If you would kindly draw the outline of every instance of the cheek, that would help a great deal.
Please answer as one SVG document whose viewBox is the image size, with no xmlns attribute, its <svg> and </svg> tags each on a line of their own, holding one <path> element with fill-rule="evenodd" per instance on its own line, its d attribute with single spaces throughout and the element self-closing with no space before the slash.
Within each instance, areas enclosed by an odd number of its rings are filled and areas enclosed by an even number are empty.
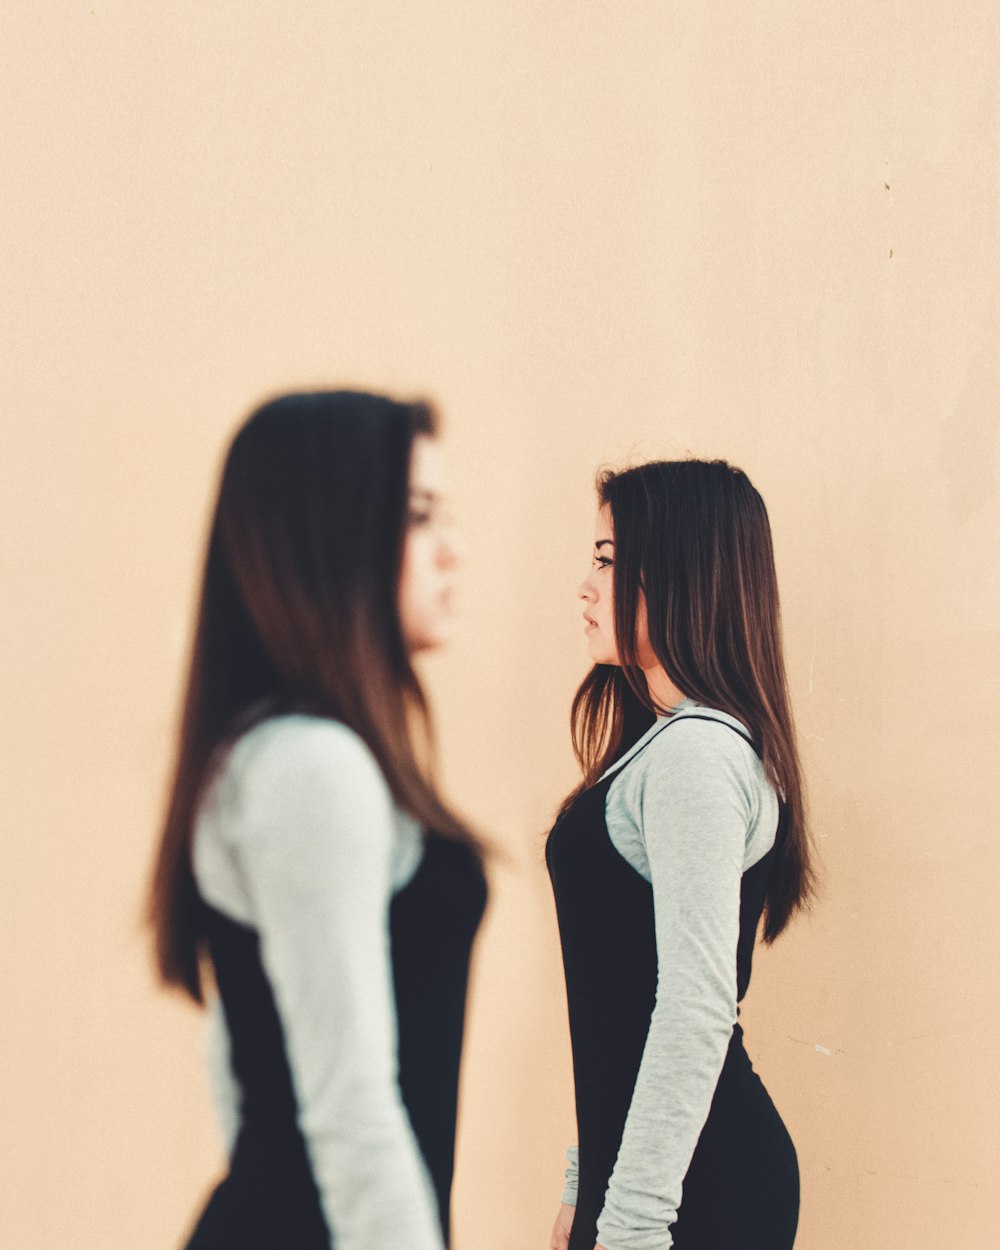
<svg viewBox="0 0 1000 1250">
<path fill-rule="evenodd" d="M 637 651 L 641 660 L 646 661 L 653 657 L 649 634 L 648 621 L 645 599 L 640 595 L 637 606 L 636 625 L 636 643 Z"/>
<path fill-rule="evenodd" d="M 417 532 L 410 537 L 404 555 L 400 595 L 401 607 L 404 613 L 419 617 L 432 610 L 436 597 L 440 594 L 441 580 L 436 561 L 434 544 L 430 537 Z"/>
<path fill-rule="evenodd" d="M 408 539 L 405 547 L 400 582 L 400 598 L 402 603 L 409 604 L 419 599 L 422 586 L 425 580 L 423 559 L 418 536 L 412 534 Z"/>
<path fill-rule="evenodd" d="M 609 586 L 601 596 L 592 613 L 594 617 L 598 622 L 603 632 L 610 637 L 613 633 L 614 623 L 613 598 Z"/>
<path fill-rule="evenodd" d="M 594 615 L 598 622 L 601 632 L 602 654 L 599 662 L 615 664 L 619 663 L 615 638 L 613 597 L 608 587 L 608 592 L 601 600 L 598 606 L 600 611 Z"/>
</svg>

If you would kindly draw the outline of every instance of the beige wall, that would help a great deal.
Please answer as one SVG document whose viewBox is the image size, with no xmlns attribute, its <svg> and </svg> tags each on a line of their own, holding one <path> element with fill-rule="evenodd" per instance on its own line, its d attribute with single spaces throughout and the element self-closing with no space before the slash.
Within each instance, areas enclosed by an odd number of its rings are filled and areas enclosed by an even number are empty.
<svg viewBox="0 0 1000 1250">
<path fill-rule="evenodd" d="M 138 1250 L 174 1245 L 220 1158 L 200 1064 L 198 1016 L 154 991 L 137 918 L 157 820 L 205 511 L 224 438 L 252 400 L 283 385 L 348 382 L 433 393 L 446 413 L 457 506 L 469 558 L 463 638 L 429 667 L 452 794 L 515 852 L 515 867 L 497 875 L 472 1005 L 456 1199 L 457 1250 L 543 1250 L 559 1193 L 562 1150 L 573 1134 L 564 1002 L 540 837 L 573 772 L 565 726 L 568 699 L 586 663 L 573 592 L 586 566 L 596 465 L 659 454 L 724 454 L 750 471 L 771 507 L 783 595 L 788 661 L 827 884 L 821 906 L 759 961 L 746 1014 L 750 1048 L 794 1133 L 804 1174 L 800 1250 L 889 1250 L 916 1245 L 983 1250 L 999 1239 L 996 960 L 1000 935 L 995 797 L 998 680 L 997 473 L 1000 11 L 993 0 L 813 3 L 467 0 L 306 4 L 7 0 L 0 17 L 2 602 L 3 757 L 0 1243 L 29 1249 Z"/>
</svg>

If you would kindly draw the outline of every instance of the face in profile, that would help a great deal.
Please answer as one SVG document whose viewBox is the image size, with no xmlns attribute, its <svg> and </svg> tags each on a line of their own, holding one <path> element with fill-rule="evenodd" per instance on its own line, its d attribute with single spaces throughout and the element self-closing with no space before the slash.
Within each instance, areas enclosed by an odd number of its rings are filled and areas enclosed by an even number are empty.
<svg viewBox="0 0 1000 1250">
<path fill-rule="evenodd" d="M 583 601 L 584 628 L 591 660 L 596 664 L 620 666 L 621 662 L 615 635 L 614 618 L 614 568 L 615 546 L 613 519 L 610 506 L 606 503 L 599 508 L 595 526 L 591 571 L 577 592 Z M 639 666 L 646 671 L 659 665 L 649 638 L 647 608 L 644 596 L 640 590 L 636 604 L 636 656 Z"/>
<path fill-rule="evenodd" d="M 610 506 L 604 504 L 598 511 L 595 529 L 591 571 L 577 592 L 583 601 L 584 628 L 591 660 L 596 664 L 616 665 L 620 663 L 614 635 L 614 530 Z"/>
<path fill-rule="evenodd" d="M 405 644 L 411 654 L 436 648 L 450 639 L 453 630 L 459 561 L 450 520 L 445 507 L 445 474 L 441 449 L 436 440 L 426 435 L 418 435 L 414 441 L 411 459 L 407 527 L 399 589 L 399 612 Z"/>
</svg>

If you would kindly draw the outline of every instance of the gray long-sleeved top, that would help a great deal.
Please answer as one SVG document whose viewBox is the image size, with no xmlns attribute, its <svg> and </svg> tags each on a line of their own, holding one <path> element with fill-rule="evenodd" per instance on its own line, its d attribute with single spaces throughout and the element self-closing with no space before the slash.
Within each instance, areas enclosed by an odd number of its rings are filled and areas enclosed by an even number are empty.
<svg viewBox="0 0 1000 1250">
<path fill-rule="evenodd" d="M 198 888 L 208 903 L 230 918 L 255 929 L 283 1029 L 303 1135 L 333 1246 L 346 1250 L 444 1250 L 433 1188 L 399 1091 L 388 912 L 392 895 L 413 876 L 423 854 L 421 828 L 396 807 L 371 751 L 352 730 L 325 718 L 290 714 L 265 720 L 239 738 L 223 759 L 199 807 L 194 831 L 193 864 Z M 210 1006 L 208 1039 L 210 1080 L 227 1144 L 231 1148 L 239 1122 L 240 1093 L 229 1064 L 229 1038 L 217 999 Z"/>
<path fill-rule="evenodd" d="M 605 812 L 610 840 L 624 859 L 652 885 L 658 966 L 656 999 L 621 1143 L 598 1223 L 598 1243 L 610 1250 L 662 1250 L 672 1244 L 668 1229 L 676 1218 L 684 1178 L 707 1116 L 737 1016 L 736 963 L 742 874 L 772 848 L 777 830 L 778 797 L 751 745 L 724 724 L 747 728 L 728 714 L 685 699 L 672 709 L 671 717 L 710 716 L 723 724 L 696 719 L 661 733 L 663 716 L 607 774 L 619 772 L 608 791 Z M 576 1204 L 578 1150 L 570 1146 L 563 1202 Z"/>
</svg>

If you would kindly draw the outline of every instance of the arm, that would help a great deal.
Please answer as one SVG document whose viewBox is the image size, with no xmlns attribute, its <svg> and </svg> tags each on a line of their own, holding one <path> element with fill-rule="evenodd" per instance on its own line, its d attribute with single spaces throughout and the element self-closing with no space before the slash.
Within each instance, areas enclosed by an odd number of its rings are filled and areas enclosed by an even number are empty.
<svg viewBox="0 0 1000 1250">
<path fill-rule="evenodd" d="M 206 1005 L 206 1019 L 205 1046 L 210 1094 L 216 1113 L 227 1157 L 231 1156 L 239 1127 L 241 1091 L 230 1067 L 229 1038 L 220 1000 L 216 995 Z"/>
<path fill-rule="evenodd" d="M 561 1199 L 564 1204 L 575 1206 L 577 1201 L 578 1185 L 579 1150 L 577 1144 L 567 1148 L 564 1154 L 567 1164 L 565 1171 L 564 1188 Z"/>
<path fill-rule="evenodd" d="M 282 1024 L 298 1106 L 298 1116 L 325 1215 L 338 1250 L 437 1250 L 443 1248 L 435 1197 L 398 1088 L 395 1013 L 387 915 L 391 896 L 392 802 L 380 770 L 363 742 L 343 726 L 310 717 L 264 726 L 265 738 L 246 760 L 241 795 L 245 833 L 237 849 L 261 943 L 261 953 Z"/>
<path fill-rule="evenodd" d="M 730 730 L 702 723 L 674 726 L 649 748 L 622 795 L 642 834 L 653 892 L 658 968 L 656 1000 L 619 1152 L 598 1223 L 598 1243 L 609 1250 L 661 1250 L 671 1244 L 668 1228 L 676 1219 L 683 1181 L 709 1110 L 736 1019 L 736 955 L 739 933 L 740 890 L 747 830 L 751 822 L 753 801 L 743 747 Z"/>
<path fill-rule="evenodd" d="M 575 1218 L 578 1187 L 578 1146 L 572 1145 L 564 1152 L 568 1165 L 566 1169 L 564 1188 L 558 1212 L 549 1239 L 549 1250 L 568 1250 Z"/>
</svg>

